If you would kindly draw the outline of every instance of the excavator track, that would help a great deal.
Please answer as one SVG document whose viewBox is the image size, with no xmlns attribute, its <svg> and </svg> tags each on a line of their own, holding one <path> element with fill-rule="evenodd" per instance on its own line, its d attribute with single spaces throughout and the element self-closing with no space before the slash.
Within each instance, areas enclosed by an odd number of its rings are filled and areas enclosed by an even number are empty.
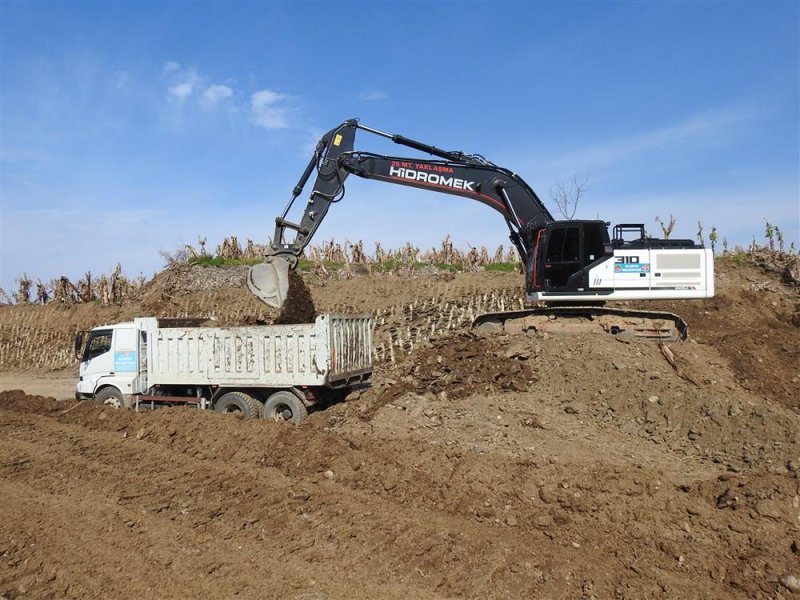
<svg viewBox="0 0 800 600">
<path fill-rule="evenodd" d="M 638 339 L 660 342 L 684 341 L 688 335 L 688 327 L 681 317 L 671 313 L 655 311 L 621 309 L 602 306 L 572 306 L 554 307 L 553 306 L 484 314 L 477 317 L 471 327 L 487 331 L 505 331 L 511 333 L 530 331 L 544 332 L 556 335 L 569 335 L 590 332 L 602 333 L 617 336 L 621 339 Z"/>
</svg>

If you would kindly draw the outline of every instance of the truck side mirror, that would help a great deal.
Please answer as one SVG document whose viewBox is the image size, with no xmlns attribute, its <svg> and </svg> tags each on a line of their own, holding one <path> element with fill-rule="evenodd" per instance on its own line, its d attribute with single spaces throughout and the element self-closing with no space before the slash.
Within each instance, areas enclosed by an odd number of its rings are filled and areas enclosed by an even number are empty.
<svg viewBox="0 0 800 600">
<path fill-rule="evenodd" d="M 74 353 L 76 358 L 81 359 L 81 351 L 83 348 L 83 344 L 84 332 L 81 331 L 76 334 L 74 345 Z"/>
</svg>

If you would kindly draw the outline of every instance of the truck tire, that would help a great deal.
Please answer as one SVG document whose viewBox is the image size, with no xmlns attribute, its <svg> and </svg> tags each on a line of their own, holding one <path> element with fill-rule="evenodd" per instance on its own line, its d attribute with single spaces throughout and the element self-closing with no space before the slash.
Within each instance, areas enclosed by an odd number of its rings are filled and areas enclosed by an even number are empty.
<svg viewBox="0 0 800 600">
<path fill-rule="evenodd" d="M 109 386 L 104 388 L 94 396 L 94 402 L 114 408 L 123 408 L 125 405 L 124 399 L 122 393 L 114 387 Z"/>
<path fill-rule="evenodd" d="M 263 417 L 277 421 L 290 421 L 296 424 L 301 422 L 307 417 L 308 413 L 306 408 L 298 396 L 291 392 L 287 391 L 278 391 L 269 396 L 264 406 Z"/>
<path fill-rule="evenodd" d="M 218 399 L 213 410 L 223 414 L 239 414 L 245 418 L 260 417 L 262 412 L 262 404 L 257 400 L 244 392 L 233 391 L 225 394 Z"/>
</svg>

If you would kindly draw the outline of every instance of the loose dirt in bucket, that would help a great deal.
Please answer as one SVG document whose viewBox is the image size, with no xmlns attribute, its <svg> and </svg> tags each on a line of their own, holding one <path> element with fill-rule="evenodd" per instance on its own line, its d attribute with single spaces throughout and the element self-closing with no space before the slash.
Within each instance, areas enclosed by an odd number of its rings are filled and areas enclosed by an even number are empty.
<svg viewBox="0 0 800 600">
<path fill-rule="evenodd" d="M 139 413 L 10 391 L 0 393 L 0 598 L 228 597 L 310 599 L 399 598 L 791 598 L 800 576 L 800 371 L 800 330 L 790 321 L 800 303 L 797 287 L 786 284 L 781 274 L 718 260 L 718 297 L 711 301 L 662 304 L 688 321 L 692 341 L 664 346 L 600 336 L 477 335 L 466 326 L 476 312 L 518 307 L 520 276 L 483 273 L 418 277 L 378 276 L 308 285 L 320 312 L 370 312 L 375 318 L 376 366 L 373 385 L 295 426 L 178 408 Z M 15 371 L 13 381 L 52 381 L 52 369 L 75 368 L 70 355 L 73 330 L 147 314 L 144 301 L 117 307 L 82 306 L 0 307 L 0 369 Z M 270 313 L 242 289 L 191 284 L 188 273 L 168 278 L 171 287 L 147 290 L 159 316 L 213 315 L 221 322 L 271 321 Z M 40 357 L 40 367 L 21 370 L 30 356 Z"/>
<path fill-rule="evenodd" d="M 274 324 L 292 324 L 313 323 L 317 315 L 313 300 L 311 293 L 302 277 L 295 271 L 289 271 L 289 288 L 281 312 L 275 320 Z"/>
</svg>

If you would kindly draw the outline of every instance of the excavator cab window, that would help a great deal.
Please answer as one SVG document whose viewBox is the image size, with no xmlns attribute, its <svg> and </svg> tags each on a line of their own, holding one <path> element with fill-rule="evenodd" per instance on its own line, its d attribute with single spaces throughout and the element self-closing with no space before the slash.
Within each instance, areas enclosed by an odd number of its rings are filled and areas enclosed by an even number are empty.
<svg viewBox="0 0 800 600">
<path fill-rule="evenodd" d="M 581 227 L 577 226 L 559 226 L 551 230 L 545 260 L 545 278 L 550 281 L 549 285 L 553 287 L 562 287 L 566 285 L 569 278 L 575 271 L 579 270 L 581 265 L 580 240 Z"/>
<path fill-rule="evenodd" d="M 611 253 L 612 249 L 608 241 L 608 233 L 604 223 L 585 223 L 584 229 L 583 266 L 587 265 L 596 261 Z"/>
<path fill-rule="evenodd" d="M 612 253 L 606 222 L 600 221 L 563 221 L 551 223 L 542 241 L 540 257 L 534 267 L 538 272 L 533 285 L 538 289 L 549 291 L 554 289 L 571 290 L 586 286 L 585 275 L 588 266 Z"/>
</svg>

